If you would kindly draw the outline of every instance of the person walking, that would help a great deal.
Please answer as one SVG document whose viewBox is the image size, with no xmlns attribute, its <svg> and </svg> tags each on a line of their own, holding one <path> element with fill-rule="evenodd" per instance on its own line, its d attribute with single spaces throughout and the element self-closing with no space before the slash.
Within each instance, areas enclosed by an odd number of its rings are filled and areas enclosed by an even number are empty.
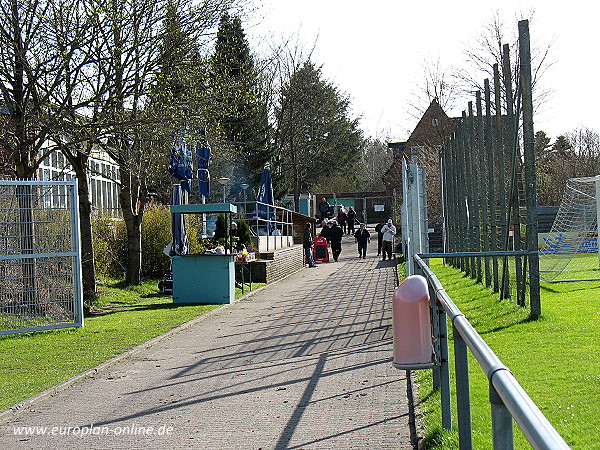
<svg viewBox="0 0 600 450">
<path fill-rule="evenodd" d="M 320 237 L 322 237 L 326 239 L 329 246 L 330 244 L 330 231 L 332 223 L 328 221 L 323 221 L 322 225 L 322 229 L 320 233 Z"/>
<path fill-rule="evenodd" d="M 335 262 L 337 262 L 342 250 L 341 245 L 343 234 L 342 230 L 334 219 L 330 223 L 332 224 L 329 230 L 329 239 L 331 244 L 332 254 Z"/>
<path fill-rule="evenodd" d="M 382 231 L 383 235 L 382 240 L 382 250 L 383 256 L 382 260 L 386 260 L 386 252 L 389 259 L 392 260 L 392 252 L 393 240 L 396 233 L 396 228 L 393 224 L 392 219 L 389 219 L 386 224 L 382 227 Z"/>
<path fill-rule="evenodd" d="M 381 253 L 382 246 L 383 232 L 381 231 L 384 225 L 385 225 L 385 221 L 381 220 L 379 224 L 376 225 L 375 230 L 377 232 L 378 242 L 378 250 L 377 255 L 378 257 Z"/>
<path fill-rule="evenodd" d="M 322 221 L 328 218 L 330 209 L 331 208 L 325 197 L 323 197 L 318 207 L 319 212 L 321 221 Z"/>
<path fill-rule="evenodd" d="M 347 226 L 349 235 L 353 235 L 355 231 L 354 227 L 356 220 L 356 213 L 352 207 L 349 207 L 347 215 L 348 227 Z"/>
<path fill-rule="evenodd" d="M 358 246 L 359 259 L 361 256 L 364 260 L 366 257 L 367 245 L 370 241 L 370 233 L 366 229 L 364 223 L 360 223 L 359 228 L 354 234 L 355 240 Z"/>
<path fill-rule="evenodd" d="M 345 209 L 341 204 L 340 207 L 337 218 L 339 224 L 342 229 L 344 234 L 346 234 L 347 230 L 346 231 L 347 219 L 347 215 Z"/>
<path fill-rule="evenodd" d="M 302 239 L 303 246 L 305 253 L 306 260 L 308 264 L 308 267 L 317 267 L 314 261 L 312 254 L 313 241 L 312 237 L 311 224 L 307 222 L 303 230 Z"/>
</svg>

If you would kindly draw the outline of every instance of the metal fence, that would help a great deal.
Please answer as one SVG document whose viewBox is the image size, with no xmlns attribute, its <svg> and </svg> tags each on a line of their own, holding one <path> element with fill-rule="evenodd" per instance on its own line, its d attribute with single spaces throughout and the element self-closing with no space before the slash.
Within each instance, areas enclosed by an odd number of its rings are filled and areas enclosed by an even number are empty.
<svg viewBox="0 0 600 450">
<path fill-rule="evenodd" d="M 293 244 L 294 228 L 293 229 L 292 211 L 286 208 L 272 205 L 256 201 L 236 202 L 235 204 L 238 208 L 238 212 L 235 218 L 245 220 L 248 224 L 254 238 L 257 239 L 257 247 L 259 251 L 267 252 L 287 247 Z"/>
<path fill-rule="evenodd" d="M 77 182 L 73 180 L 60 182 L 26 181 L 0 181 L 0 335 L 68 327 L 83 326 L 83 305 L 80 258 Z"/>
<path fill-rule="evenodd" d="M 500 360 L 452 301 L 435 275 L 428 266 L 426 258 L 441 256 L 431 254 L 427 255 L 415 255 L 413 259 L 422 275 L 427 277 L 433 311 L 432 317 L 436 359 L 438 363 L 434 370 L 434 387 L 439 388 L 442 406 L 442 424 L 444 428 L 451 429 L 451 394 L 449 364 L 450 359 L 448 341 L 447 318 L 449 318 L 453 329 L 457 414 L 460 449 L 472 449 L 472 434 L 468 358 L 468 348 L 488 378 L 492 419 L 493 449 L 514 449 L 513 418 L 533 448 L 551 450 L 568 449 L 570 448 L 523 389 L 507 367 Z"/>
<path fill-rule="evenodd" d="M 444 213 L 444 253 L 428 253 L 426 185 L 425 177 L 416 163 L 403 161 L 403 184 L 402 233 L 408 274 L 424 275 L 428 279 L 432 313 L 432 323 L 436 364 L 433 371 L 434 389 L 440 389 L 442 408 L 442 427 L 451 429 L 451 400 L 447 319 L 452 320 L 459 441 L 460 449 L 472 449 L 472 434 L 469 387 L 468 350 L 472 353 L 489 379 L 494 449 L 514 449 L 512 419 L 516 422 L 534 449 L 567 449 L 567 445 L 514 378 L 452 301 L 427 264 L 427 258 L 441 257 L 470 276 L 501 292 L 501 297 L 505 298 L 516 292 L 517 303 L 523 306 L 526 293 L 530 294 L 531 317 L 536 318 L 540 315 L 537 211 L 535 181 L 535 159 L 533 153 L 533 140 L 528 22 L 523 20 L 519 24 L 520 53 L 520 107 L 512 111 L 513 104 L 502 105 L 500 101 L 500 77 L 496 66 L 494 83 L 496 101 L 492 105 L 489 81 L 485 81 L 485 114 L 483 110 L 481 93 L 477 92 L 476 115 L 470 102 L 469 109 L 458 122 L 456 131 L 445 145 L 441 155 L 442 193 Z M 505 88 L 508 98 L 512 99 L 508 49 L 505 45 Z M 519 126 L 521 105 L 523 110 L 523 157 L 519 147 Z M 525 200 L 521 202 L 518 193 L 518 186 L 524 184 Z M 500 112 L 506 108 L 508 112 L 505 116 Z"/>
</svg>

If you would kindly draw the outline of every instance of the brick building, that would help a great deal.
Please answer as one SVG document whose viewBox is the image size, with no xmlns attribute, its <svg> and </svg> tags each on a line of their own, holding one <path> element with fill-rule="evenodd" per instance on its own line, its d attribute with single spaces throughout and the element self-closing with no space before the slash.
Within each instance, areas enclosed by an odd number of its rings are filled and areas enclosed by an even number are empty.
<svg viewBox="0 0 600 450">
<path fill-rule="evenodd" d="M 449 118 L 443 110 L 435 98 L 430 104 L 406 142 L 396 142 L 388 143 L 389 148 L 393 150 L 394 161 L 382 178 L 387 195 L 396 195 L 400 200 L 402 193 L 402 159 L 405 158 L 410 162 L 413 155 L 421 166 L 426 168 L 427 192 L 429 214 L 430 220 L 435 221 L 441 216 L 440 199 L 439 150 L 446 139 L 454 131 L 456 119 Z"/>
</svg>

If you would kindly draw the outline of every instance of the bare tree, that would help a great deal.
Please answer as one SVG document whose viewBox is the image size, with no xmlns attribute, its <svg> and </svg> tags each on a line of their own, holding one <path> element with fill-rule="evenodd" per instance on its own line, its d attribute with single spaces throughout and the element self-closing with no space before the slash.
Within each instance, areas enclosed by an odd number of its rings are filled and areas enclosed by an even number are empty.
<svg viewBox="0 0 600 450">
<path fill-rule="evenodd" d="M 457 70 L 451 66 L 444 66 L 439 57 L 435 60 L 425 58 L 422 63 L 422 71 L 423 75 L 421 81 L 414 86 L 409 103 L 411 116 L 419 121 L 432 100 L 436 99 L 444 111 L 452 111 L 460 98 L 462 98 L 463 92 L 459 81 L 456 77 Z"/>
<path fill-rule="evenodd" d="M 0 0 L 0 89 L 5 112 L 2 116 L 4 133 L 0 139 L 0 144 L 13 161 L 16 178 L 30 179 L 44 158 L 56 148 L 48 144 L 48 138 L 54 130 L 59 129 L 63 117 L 74 110 L 88 106 L 94 101 L 96 92 L 86 92 L 85 79 L 95 62 L 90 52 L 95 35 L 89 3 L 84 0 L 67 1 L 57 0 L 42 2 L 34 1 Z"/>
<path fill-rule="evenodd" d="M 519 61 L 518 30 L 516 25 L 517 21 L 507 23 L 502 20 L 499 11 L 494 11 L 492 18 L 484 27 L 481 33 L 476 38 L 473 44 L 467 44 L 465 54 L 469 70 L 457 70 L 454 75 L 465 92 L 470 93 L 477 91 L 484 92 L 483 79 L 493 79 L 493 68 L 495 64 L 502 68 L 503 55 L 508 52 L 511 61 Z M 543 42 L 533 38 L 531 47 L 532 85 L 535 108 L 539 108 L 552 95 L 552 90 L 542 84 L 543 75 L 554 63 L 550 57 L 554 40 Z M 519 79 L 520 65 L 516 62 L 513 66 L 512 80 L 514 85 Z M 519 90 L 513 85 L 513 91 L 512 105 L 516 104 L 516 100 Z M 502 104 L 505 105 L 506 92 L 502 84 Z M 527 14 L 529 21 L 533 22 L 534 10 Z"/>
<path fill-rule="evenodd" d="M 585 127 L 575 129 L 565 135 L 571 145 L 576 157 L 576 176 L 581 177 L 594 176 L 600 174 L 600 134 L 595 130 Z"/>
<path fill-rule="evenodd" d="M 165 49 L 162 23 L 174 1 L 164 0 L 112 0 L 106 9 L 100 38 L 108 43 L 104 67 L 105 75 L 109 80 L 109 92 L 103 105 L 110 137 L 105 142 L 105 149 L 119 165 L 121 187 L 119 195 L 120 204 L 127 230 L 128 243 L 126 277 L 126 283 L 139 285 L 141 276 L 141 226 L 145 208 L 147 204 L 149 179 L 158 168 L 166 166 L 165 143 L 173 140 L 173 115 L 161 115 L 156 107 L 150 108 L 152 88 L 155 83 Z M 199 40 L 209 37 L 222 12 L 231 5 L 233 1 L 221 0 L 204 0 L 196 4 L 186 0 L 176 2 L 186 20 L 185 26 L 188 33 Z"/>
<path fill-rule="evenodd" d="M 81 112 L 90 109 L 105 92 L 105 84 L 96 78 L 98 46 L 102 44 L 96 40 L 97 22 L 93 3 L 87 0 L 38 2 L 31 1 L 21 2 L 13 1 L 0 1 L 1 32 L 0 37 L 0 87 L 5 108 L 4 123 L 4 135 L 0 140 L 5 152 L 10 155 L 16 177 L 28 179 L 34 175 L 41 161 L 54 151 L 62 150 L 74 169 L 78 180 L 84 297 L 87 301 L 95 292 L 95 277 L 90 217 L 91 210 L 85 166 L 88 157 L 77 159 L 74 155 L 80 155 L 82 141 L 90 143 L 89 124 L 82 121 Z M 28 226 L 31 205 L 20 204 L 24 227 Z M 21 204 L 27 200 L 27 195 L 20 197 Z M 24 236 L 31 235 L 31 231 L 23 230 Z M 24 250 L 29 244 L 24 242 Z"/>
</svg>

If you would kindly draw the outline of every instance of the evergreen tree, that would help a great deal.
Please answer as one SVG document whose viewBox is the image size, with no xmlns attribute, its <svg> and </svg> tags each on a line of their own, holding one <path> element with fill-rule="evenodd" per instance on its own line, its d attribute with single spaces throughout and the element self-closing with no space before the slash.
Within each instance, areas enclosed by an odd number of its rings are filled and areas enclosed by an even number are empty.
<svg viewBox="0 0 600 450">
<path fill-rule="evenodd" d="M 312 188 L 327 178 L 348 168 L 352 162 L 359 158 L 362 141 L 362 133 L 358 126 L 358 119 L 350 119 L 350 99 L 341 94 L 336 87 L 322 78 L 321 71 L 308 61 L 293 73 L 287 84 L 283 86 L 280 104 L 276 111 L 277 123 L 277 148 L 279 156 L 279 168 L 282 184 L 295 196 L 295 204 L 299 206 L 299 195 L 304 192 L 310 192 Z"/>
<path fill-rule="evenodd" d="M 181 16 L 187 11 L 182 9 L 181 2 L 169 1 L 166 7 L 165 17 L 162 23 L 163 28 L 158 71 L 151 95 L 152 101 L 149 106 L 151 116 L 161 119 L 155 121 L 154 129 L 158 138 L 154 140 L 155 153 L 157 164 L 149 186 L 163 202 L 168 202 L 173 179 L 166 170 L 171 150 L 178 136 L 184 139 L 186 144 L 193 145 L 198 129 L 204 129 L 206 122 L 206 101 L 203 97 L 206 85 L 207 66 L 198 49 L 199 45 L 198 38 L 194 31 L 194 24 L 189 19 Z"/>
<path fill-rule="evenodd" d="M 214 240 L 220 244 L 226 244 L 229 238 L 229 231 L 227 226 L 227 222 L 224 214 L 219 214 L 216 221 L 215 226 Z"/>
<path fill-rule="evenodd" d="M 238 240 L 239 244 L 242 244 L 248 247 L 252 241 L 251 235 L 250 228 L 248 224 L 245 219 L 240 219 L 237 223 L 237 232 Z"/>
<path fill-rule="evenodd" d="M 214 119 L 223 135 L 223 150 L 231 155 L 228 161 L 232 179 L 237 182 L 250 181 L 259 182 L 264 164 L 270 161 L 272 155 L 268 139 L 269 129 L 267 109 L 258 92 L 258 73 L 255 67 L 240 19 L 225 13 L 220 19 L 215 50 L 212 60 L 212 70 L 210 74 L 210 87 L 214 104 Z"/>
</svg>

